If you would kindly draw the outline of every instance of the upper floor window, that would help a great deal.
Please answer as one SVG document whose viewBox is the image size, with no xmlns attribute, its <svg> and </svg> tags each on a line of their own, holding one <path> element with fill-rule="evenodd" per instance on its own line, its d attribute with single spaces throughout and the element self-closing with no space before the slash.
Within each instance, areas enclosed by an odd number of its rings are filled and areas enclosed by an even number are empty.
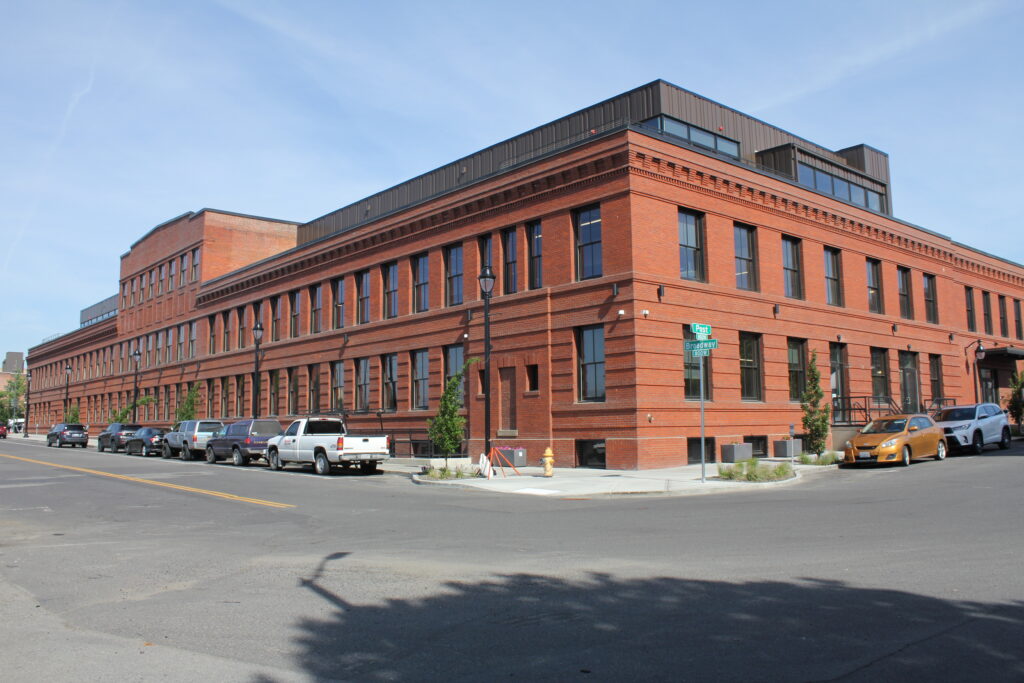
<svg viewBox="0 0 1024 683">
<path fill-rule="evenodd" d="M 998 306 L 1000 329 L 1000 335 L 1005 337 L 1009 336 L 1008 322 L 1006 302 L 1006 297 L 1002 295 L 998 295 Z"/>
<path fill-rule="evenodd" d="M 137 286 L 138 279 L 132 277 L 131 284 L 131 291 L 130 295 L 129 306 L 134 305 L 136 300 Z"/>
<path fill-rule="evenodd" d="M 169 276 L 167 284 L 167 290 L 169 291 L 174 290 L 177 271 L 178 260 L 176 258 L 169 260 Z"/>
<path fill-rule="evenodd" d="M 191 253 L 192 259 L 190 280 L 193 282 L 198 281 L 200 270 L 200 248 L 194 248 Z"/>
<path fill-rule="evenodd" d="M 689 142 L 694 145 L 718 152 L 738 159 L 740 155 L 739 143 L 717 134 L 683 122 L 671 117 L 662 115 L 645 121 L 640 125 Z"/>
<path fill-rule="evenodd" d="M 840 250 L 830 247 L 824 247 L 824 271 L 826 290 L 826 303 L 830 305 L 839 306 L 843 305 L 842 277 L 841 266 L 841 255 Z"/>
<path fill-rule="evenodd" d="M 782 236 L 782 258 L 784 293 L 786 297 L 797 299 L 803 299 L 802 263 L 802 241 L 798 238 L 787 236 Z"/>
<path fill-rule="evenodd" d="M 159 270 L 159 278 L 157 290 L 157 294 L 162 294 L 164 290 L 166 281 L 166 263 L 160 265 Z"/>
<path fill-rule="evenodd" d="M 427 254 L 420 254 L 412 257 L 411 261 L 413 285 L 413 312 L 423 312 L 429 310 L 429 262 Z"/>
<path fill-rule="evenodd" d="M 990 293 L 986 291 L 982 291 L 982 300 L 983 314 L 984 330 L 985 334 L 993 335 L 993 323 L 991 307 Z"/>
<path fill-rule="evenodd" d="M 510 228 L 502 231 L 501 235 L 503 258 L 504 258 L 503 279 L 503 293 L 508 294 L 516 293 L 518 290 L 517 233 L 515 228 Z"/>
<path fill-rule="evenodd" d="M 370 381 L 369 372 L 369 358 L 359 358 L 355 360 L 355 380 L 354 407 L 357 412 L 365 412 L 369 410 Z"/>
<path fill-rule="evenodd" d="M 141 274 L 141 284 L 139 292 L 140 302 L 146 298 L 146 294 L 148 278 L 146 273 Z M 152 287 L 150 286 L 149 294 L 149 298 L 153 297 L 152 296 Z"/>
<path fill-rule="evenodd" d="M 179 287 L 184 286 L 186 280 L 190 257 L 188 253 L 186 253 L 180 256 Z"/>
<path fill-rule="evenodd" d="M 1021 301 L 1016 299 L 1014 301 L 1015 325 L 1015 335 L 1018 340 L 1024 339 L 1024 321 L 1022 321 L 1022 314 Z"/>
<path fill-rule="evenodd" d="M 429 401 L 429 358 L 427 349 L 422 349 L 411 352 L 412 374 L 412 409 L 417 410 L 427 410 Z"/>
<path fill-rule="evenodd" d="M 244 348 L 246 344 L 247 318 L 247 306 L 241 306 L 236 310 L 237 332 L 237 348 Z"/>
<path fill-rule="evenodd" d="M 445 387 L 454 376 L 463 370 L 464 362 L 464 348 L 461 344 L 444 346 L 444 355 Z M 465 375 L 463 375 L 460 384 L 460 390 L 458 394 L 459 405 L 465 405 L 465 388 L 466 386 Z"/>
<path fill-rule="evenodd" d="M 870 312 L 881 314 L 884 313 L 884 303 L 882 291 L 881 264 L 879 260 L 868 258 L 866 261 L 866 276 L 868 299 L 868 307 Z"/>
<path fill-rule="evenodd" d="M 289 337 L 297 337 L 300 333 L 299 323 L 301 311 L 301 301 L 302 297 L 300 291 L 294 291 L 289 294 L 290 314 Z"/>
<path fill-rule="evenodd" d="M 356 274 L 357 324 L 363 324 L 370 322 L 370 270 L 364 270 Z"/>
<path fill-rule="evenodd" d="M 282 322 L 284 303 L 284 294 L 271 299 L 271 341 L 279 341 L 283 322 Z"/>
<path fill-rule="evenodd" d="M 576 273 L 578 281 L 602 276 L 602 238 L 600 205 L 594 205 L 573 211 L 574 228 L 576 249 Z"/>
<path fill-rule="evenodd" d="M 208 354 L 216 354 L 216 315 L 211 315 L 207 317 L 208 333 Z"/>
<path fill-rule="evenodd" d="M 193 321 L 189 324 L 188 356 L 190 358 L 194 358 L 196 354 L 197 322 Z"/>
<path fill-rule="evenodd" d="M 578 388 L 580 401 L 605 401 L 605 366 L 604 333 L 602 324 L 578 328 L 576 336 L 578 365 Z"/>
<path fill-rule="evenodd" d="M 912 285 L 910 269 L 905 267 L 897 267 L 897 277 L 898 291 L 900 306 L 900 314 L 902 318 L 909 319 L 914 319 L 912 293 Z"/>
<path fill-rule="evenodd" d="M 339 412 L 344 409 L 344 389 L 345 385 L 344 366 L 344 361 L 334 361 L 331 365 L 331 410 Z"/>
<path fill-rule="evenodd" d="M 872 393 L 872 397 L 891 397 L 889 375 L 889 355 L 887 349 L 881 348 L 871 347 L 870 352 L 871 363 Z"/>
<path fill-rule="evenodd" d="M 309 292 L 310 302 L 310 319 L 309 321 L 310 333 L 319 333 L 323 328 L 322 312 L 323 306 L 323 293 L 321 284 L 316 284 L 310 288 Z"/>
<path fill-rule="evenodd" d="M 939 310 L 937 298 L 937 288 L 936 277 L 931 274 L 923 274 L 923 292 L 927 322 L 935 324 L 939 324 Z"/>
<path fill-rule="evenodd" d="M 534 221 L 527 224 L 527 231 L 529 267 L 529 289 L 535 289 L 543 287 L 542 232 L 541 221 Z"/>
<path fill-rule="evenodd" d="M 758 291 L 756 228 L 746 225 L 734 224 L 735 265 L 736 283 L 737 288 L 747 290 Z"/>
<path fill-rule="evenodd" d="M 967 328 L 970 331 L 976 331 L 976 319 L 974 303 L 974 290 L 970 287 L 965 287 L 965 304 Z"/>
<path fill-rule="evenodd" d="M 445 269 L 445 301 L 448 306 L 463 304 L 463 249 L 461 244 L 447 246 L 444 251 Z"/>
<path fill-rule="evenodd" d="M 224 311 L 221 316 L 222 320 L 222 349 L 225 353 L 230 350 L 230 312 Z"/>
<path fill-rule="evenodd" d="M 397 263 L 392 262 L 383 265 L 381 269 L 383 292 L 383 317 L 386 319 L 397 317 L 398 313 L 398 270 Z"/>
<path fill-rule="evenodd" d="M 741 332 L 739 336 L 741 399 L 746 400 L 759 401 L 763 400 L 763 384 L 761 342 L 761 335 L 752 333 Z"/>
<path fill-rule="evenodd" d="M 678 212 L 678 228 L 680 271 L 680 278 L 690 280 L 705 281 L 704 232 L 704 219 L 703 214 L 681 209 Z"/>
<path fill-rule="evenodd" d="M 800 401 L 806 388 L 807 366 L 807 343 L 806 339 L 788 338 L 787 343 L 787 351 L 789 386 L 789 401 Z"/>
<path fill-rule="evenodd" d="M 333 281 L 332 286 L 334 296 L 333 321 L 333 326 L 336 330 L 345 326 L 345 280 L 342 276 Z"/>
<path fill-rule="evenodd" d="M 882 194 L 855 183 L 848 181 L 804 163 L 797 163 L 798 182 L 803 185 L 825 194 L 831 195 L 848 202 L 879 212 L 883 211 L 884 198 Z"/>
</svg>

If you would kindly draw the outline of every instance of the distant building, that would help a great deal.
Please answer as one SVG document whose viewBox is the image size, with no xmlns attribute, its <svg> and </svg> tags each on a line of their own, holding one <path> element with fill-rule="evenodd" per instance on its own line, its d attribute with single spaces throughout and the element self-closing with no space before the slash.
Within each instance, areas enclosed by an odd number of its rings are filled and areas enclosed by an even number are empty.
<svg viewBox="0 0 1024 683">
<path fill-rule="evenodd" d="M 0 371 L 7 373 L 18 373 L 23 372 L 25 367 L 24 354 L 21 352 L 8 351 L 5 355 Z"/>
</svg>

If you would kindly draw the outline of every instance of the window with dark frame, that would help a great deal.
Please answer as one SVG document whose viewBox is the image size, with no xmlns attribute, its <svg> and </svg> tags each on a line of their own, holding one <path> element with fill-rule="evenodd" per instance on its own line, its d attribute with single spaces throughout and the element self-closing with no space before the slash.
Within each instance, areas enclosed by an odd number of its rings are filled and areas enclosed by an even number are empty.
<svg viewBox="0 0 1024 683">
<path fill-rule="evenodd" d="M 704 218 L 703 214 L 679 208 L 678 215 L 678 228 L 680 271 L 680 278 L 695 281 L 705 281 L 704 244 Z"/>
<path fill-rule="evenodd" d="M 190 280 L 195 283 L 199 278 L 200 262 L 200 248 L 194 248 L 191 253 L 191 271 Z"/>
<path fill-rule="evenodd" d="M 364 324 L 370 322 L 370 274 L 369 270 L 363 270 L 356 274 L 357 319 L 357 324 Z"/>
<path fill-rule="evenodd" d="M 787 338 L 787 353 L 789 388 L 789 401 L 800 401 L 806 388 L 807 368 L 807 343 L 806 339 Z"/>
<path fill-rule="evenodd" d="M 925 273 L 923 276 L 923 293 L 925 305 L 926 321 L 933 324 L 939 324 L 939 310 L 937 298 L 937 285 L 935 275 Z"/>
<path fill-rule="evenodd" d="M 543 258 L 542 229 L 540 221 L 534 221 L 527 224 L 527 228 L 529 268 L 529 289 L 537 289 L 543 287 Z"/>
<path fill-rule="evenodd" d="M 393 412 L 397 411 L 397 386 L 398 364 L 397 354 L 392 353 L 381 355 L 381 409 L 385 412 Z"/>
<path fill-rule="evenodd" d="M 222 322 L 221 332 L 222 342 L 221 347 L 223 352 L 226 352 L 230 350 L 230 312 L 226 311 L 221 314 L 221 324 Z"/>
<path fill-rule="evenodd" d="M 334 329 L 339 329 L 345 327 L 345 281 L 344 277 L 339 277 L 332 281 L 333 301 L 333 310 L 332 323 Z"/>
<path fill-rule="evenodd" d="M 889 371 L 889 358 L 888 349 L 871 347 L 870 351 L 871 367 L 872 389 L 872 396 L 876 397 L 891 398 L 891 393 Z"/>
<path fill-rule="evenodd" d="M 444 346 L 444 357 L 445 389 L 450 379 L 463 370 L 464 360 L 464 347 L 460 344 Z M 464 407 L 466 395 L 466 379 L 463 375 L 460 385 L 461 390 L 458 394 L 459 405 Z"/>
<path fill-rule="evenodd" d="M 942 365 L 942 356 L 938 354 L 929 354 L 929 368 L 931 396 L 933 403 L 936 399 L 944 398 L 944 389 Z M 941 406 L 934 405 L 935 409 Z"/>
<path fill-rule="evenodd" d="M 300 333 L 299 323 L 301 311 L 301 301 L 302 297 L 300 291 L 296 290 L 289 294 L 290 302 L 290 318 L 289 337 L 292 338 L 298 337 Z"/>
<path fill-rule="evenodd" d="M 279 415 L 279 389 L 280 375 L 279 370 L 274 370 L 268 371 L 268 413 L 271 415 Z"/>
<path fill-rule="evenodd" d="M 355 381 L 354 406 L 356 412 L 369 412 L 369 407 L 370 385 L 369 358 L 359 358 L 354 360 L 355 370 Z"/>
<path fill-rule="evenodd" d="M 869 311 L 873 313 L 884 314 L 884 302 L 882 286 L 881 267 L 881 263 L 878 259 L 866 258 L 866 276 Z"/>
<path fill-rule="evenodd" d="M 578 372 L 578 394 L 580 402 L 602 402 L 606 400 L 605 387 L 605 370 L 604 329 L 602 324 L 577 328 L 576 340 L 577 344 Z"/>
<path fill-rule="evenodd" d="M 412 257 L 411 262 L 413 286 L 413 312 L 426 312 L 429 308 L 429 262 L 427 254 L 420 254 Z"/>
<path fill-rule="evenodd" d="M 208 353 L 212 355 L 217 352 L 216 345 L 216 314 L 207 317 L 208 333 Z"/>
<path fill-rule="evenodd" d="M 198 326 L 196 320 L 189 323 L 188 358 L 194 358 L 196 354 L 196 345 Z"/>
<path fill-rule="evenodd" d="M 756 228 L 746 225 L 734 224 L 734 238 L 736 287 L 743 290 L 758 291 L 759 285 L 758 281 L 757 262 Z"/>
<path fill-rule="evenodd" d="M 183 287 L 186 283 L 188 267 L 189 267 L 189 253 L 181 254 L 180 260 L 179 283 L 179 287 Z"/>
<path fill-rule="evenodd" d="M 973 288 L 965 286 L 965 298 L 966 320 L 968 330 L 973 332 L 977 329 L 974 301 L 974 292 Z"/>
<path fill-rule="evenodd" d="M 684 342 L 684 399 L 689 400 L 701 400 L 701 367 L 702 363 L 700 358 L 685 350 Z M 704 392 L 704 400 L 708 401 L 712 400 L 712 393 L 711 356 L 704 356 L 703 365 Z M 689 323 L 683 325 L 683 341 L 696 341 L 696 336 L 690 329 Z"/>
<path fill-rule="evenodd" d="M 993 321 L 991 307 L 991 300 L 990 293 L 986 291 L 982 291 L 982 307 L 984 330 L 985 334 L 989 335 L 993 334 Z"/>
<path fill-rule="evenodd" d="M 444 251 L 445 271 L 445 302 L 447 306 L 463 304 L 463 248 L 461 244 L 447 246 Z"/>
<path fill-rule="evenodd" d="M 391 262 L 381 266 L 381 271 L 383 294 L 383 318 L 386 319 L 397 317 L 398 313 L 398 267 L 396 262 Z"/>
<path fill-rule="evenodd" d="M 247 306 L 241 306 L 236 309 L 237 329 L 237 348 L 241 349 L 246 347 L 247 315 Z"/>
<path fill-rule="evenodd" d="M 308 399 L 307 410 L 312 413 L 320 411 L 321 399 L 320 374 L 320 364 L 312 364 L 307 367 L 308 388 L 307 395 Z"/>
<path fill-rule="evenodd" d="M 309 297 L 310 295 L 310 318 L 309 325 L 311 334 L 319 333 L 323 328 L 322 319 L 323 297 L 323 289 L 321 284 L 316 284 L 310 288 Z"/>
<path fill-rule="evenodd" d="M 910 268 L 899 266 L 897 270 L 898 293 L 900 306 L 900 314 L 903 319 L 913 319 L 914 317 L 912 294 L 912 285 Z"/>
<path fill-rule="evenodd" d="M 345 380 L 344 371 L 344 361 L 334 361 L 331 365 L 331 410 L 335 412 L 343 411 L 345 406 L 344 397 Z"/>
<path fill-rule="evenodd" d="M 1002 295 L 998 295 L 998 307 L 1000 330 L 1000 335 L 1004 337 L 1009 337 L 1009 332 L 1007 312 L 1006 297 Z"/>
<path fill-rule="evenodd" d="M 1024 339 L 1024 321 L 1022 321 L 1022 313 L 1021 300 L 1015 299 L 1013 303 L 1015 318 L 1015 335 L 1016 339 L 1020 340 Z"/>
<path fill-rule="evenodd" d="M 742 332 L 739 335 L 739 357 L 741 388 L 741 399 L 748 401 L 763 401 L 762 357 L 761 352 L 761 334 Z"/>
<path fill-rule="evenodd" d="M 527 383 L 526 391 L 533 392 L 539 391 L 539 366 L 536 364 L 527 364 L 525 368 Z"/>
<path fill-rule="evenodd" d="M 782 256 L 784 291 L 785 297 L 796 299 L 803 299 L 802 256 L 802 242 L 799 238 L 782 235 Z"/>
<path fill-rule="evenodd" d="M 517 233 L 515 228 L 509 228 L 501 231 L 501 236 L 503 256 L 504 261 L 503 266 L 503 294 L 512 294 L 518 291 Z"/>
<path fill-rule="evenodd" d="M 842 282 L 841 253 L 839 249 L 828 247 L 824 247 L 824 273 L 826 289 L 826 304 L 836 306 L 844 306 Z"/>
<path fill-rule="evenodd" d="M 289 415 L 298 415 L 299 375 L 298 368 L 290 368 L 287 370 L 288 376 L 288 390 L 287 407 Z"/>
<path fill-rule="evenodd" d="M 574 234 L 575 238 L 576 274 L 577 281 L 600 277 L 603 273 L 602 238 L 602 227 L 600 205 L 593 205 L 573 211 Z"/>
<path fill-rule="evenodd" d="M 413 410 L 427 410 L 429 406 L 429 356 L 427 348 L 411 352 L 412 378 L 412 387 L 411 406 Z"/>
</svg>

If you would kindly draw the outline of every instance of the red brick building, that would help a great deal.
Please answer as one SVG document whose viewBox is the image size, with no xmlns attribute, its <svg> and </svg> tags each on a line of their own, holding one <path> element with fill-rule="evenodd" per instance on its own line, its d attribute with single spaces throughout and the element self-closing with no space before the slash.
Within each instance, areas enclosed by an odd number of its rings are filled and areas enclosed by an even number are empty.
<svg viewBox="0 0 1024 683">
<path fill-rule="evenodd" d="M 435 413 L 446 377 L 483 351 L 483 305 L 477 276 L 488 261 L 498 277 L 491 302 L 492 441 L 526 448 L 532 463 L 551 445 L 558 463 L 631 469 L 678 465 L 699 456 L 699 361 L 683 351 L 690 323 L 710 324 L 719 343 L 705 364 L 707 434 L 715 447 L 746 440 L 759 452 L 800 424 L 799 394 L 813 352 L 841 424 L 855 424 L 890 406 L 918 410 L 956 401 L 999 400 L 1024 350 L 1024 267 L 892 217 L 887 155 L 865 145 L 832 151 L 665 82 L 660 80 L 550 123 L 303 225 L 209 210 L 174 219 L 153 229 L 123 255 L 116 309 L 89 318 L 80 329 L 32 348 L 32 425 L 59 422 L 67 396 L 95 431 L 132 398 L 137 347 L 140 393 L 156 400 L 140 411 L 140 421 L 167 425 L 189 384 L 199 382 L 201 415 L 230 419 L 253 413 L 254 319 L 264 327 L 258 412 L 282 419 L 315 410 L 346 410 L 355 429 L 383 429 L 396 435 L 400 454 L 424 448 L 426 419 Z M 483 363 L 475 363 L 465 379 L 470 454 L 483 450 Z"/>
</svg>

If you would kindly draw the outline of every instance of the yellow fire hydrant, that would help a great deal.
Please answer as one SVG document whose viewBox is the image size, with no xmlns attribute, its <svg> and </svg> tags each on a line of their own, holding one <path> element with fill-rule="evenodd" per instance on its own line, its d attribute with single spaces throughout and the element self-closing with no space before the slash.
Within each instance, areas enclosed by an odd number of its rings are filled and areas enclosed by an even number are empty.
<svg viewBox="0 0 1024 683">
<path fill-rule="evenodd" d="M 542 457 L 542 462 L 544 470 L 544 477 L 553 477 L 553 469 L 554 455 L 552 450 L 549 446 L 545 451 Z"/>
</svg>

